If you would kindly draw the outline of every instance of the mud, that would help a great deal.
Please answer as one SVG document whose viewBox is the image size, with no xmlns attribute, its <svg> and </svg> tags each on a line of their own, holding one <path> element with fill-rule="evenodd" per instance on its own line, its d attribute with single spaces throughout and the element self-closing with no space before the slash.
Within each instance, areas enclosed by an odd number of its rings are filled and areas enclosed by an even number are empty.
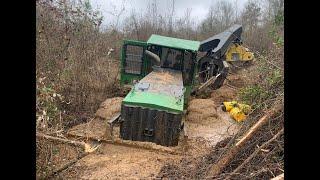
<svg viewBox="0 0 320 180">
<path fill-rule="evenodd" d="M 233 135 L 237 132 L 239 128 L 239 124 L 234 121 L 229 115 L 221 110 L 220 106 L 214 103 L 214 101 L 210 99 L 195 99 L 191 101 L 190 100 L 190 104 L 188 108 L 186 119 L 186 125 L 188 137 L 191 138 L 201 137 L 208 141 L 210 145 L 214 146 L 217 143 L 225 138 L 229 137 Z"/>
<path fill-rule="evenodd" d="M 105 144 L 99 148 L 98 152 L 89 155 L 83 158 L 71 167 L 61 173 L 55 178 L 72 179 L 148 179 L 155 178 L 158 173 L 164 164 L 170 162 L 178 161 L 181 157 L 181 156 L 149 151 L 147 150 L 127 147 L 125 146 L 109 144 Z"/>
<path fill-rule="evenodd" d="M 222 87 L 216 90 L 213 90 L 211 94 L 211 97 L 210 97 L 217 105 L 221 105 L 224 101 L 231 101 L 236 99 L 236 90 L 233 89 L 226 86 L 222 86 Z"/>
<path fill-rule="evenodd" d="M 223 88 L 215 93 L 210 99 L 192 99 L 189 104 L 185 118 L 185 128 L 186 132 L 185 136 L 181 135 L 178 146 L 174 147 L 165 147 L 149 142 L 126 141 L 119 138 L 119 127 L 114 127 L 114 131 L 113 144 L 110 137 L 105 135 L 110 133 L 106 121 L 116 113 L 120 111 L 120 107 L 122 98 L 116 98 L 108 99 L 102 103 L 94 119 L 87 123 L 76 126 L 69 130 L 68 134 L 83 138 L 101 140 L 102 145 L 97 151 L 86 156 L 73 165 L 59 174 L 56 178 L 71 179 L 150 179 L 168 177 L 175 179 L 185 178 L 189 179 L 198 178 L 204 172 L 207 167 L 202 164 L 208 164 L 215 153 L 213 147 L 218 146 L 221 141 L 229 138 L 238 131 L 239 125 L 225 112 L 221 110 L 220 105 L 227 97 L 232 98 L 235 93 L 229 89 Z"/>
</svg>

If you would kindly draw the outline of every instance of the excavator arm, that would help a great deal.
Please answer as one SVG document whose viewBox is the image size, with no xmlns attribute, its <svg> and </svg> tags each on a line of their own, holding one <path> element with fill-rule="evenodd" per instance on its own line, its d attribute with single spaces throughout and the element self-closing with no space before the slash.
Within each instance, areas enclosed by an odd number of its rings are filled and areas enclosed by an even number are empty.
<svg viewBox="0 0 320 180">
<path fill-rule="evenodd" d="M 228 74 L 229 68 L 228 62 L 230 63 L 234 61 L 249 61 L 253 59 L 253 54 L 246 48 L 242 46 L 241 36 L 242 30 L 242 26 L 237 24 L 229 28 L 225 31 L 220 33 L 205 40 L 200 43 L 198 61 L 198 70 L 199 68 L 198 79 L 202 85 L 198 88 L 199 91 L 204 88 L 210 86 L 214 89 L 217 89 L 221 87 Z"/>
<path fill-rule="evenodd" d="M 199 51 L 202 52 L 207 52 L 207 56 L 209 56 L 215 59 L 221 59 L 223 56 L 227 51 L 229 47 L 232 43 L 236 43 L 241 44 L 241 40 L 242 26 L 236 24 L 229 28 L 225 31 L 220 33 L 205 40 L 200 43 Z"/>
</svg>

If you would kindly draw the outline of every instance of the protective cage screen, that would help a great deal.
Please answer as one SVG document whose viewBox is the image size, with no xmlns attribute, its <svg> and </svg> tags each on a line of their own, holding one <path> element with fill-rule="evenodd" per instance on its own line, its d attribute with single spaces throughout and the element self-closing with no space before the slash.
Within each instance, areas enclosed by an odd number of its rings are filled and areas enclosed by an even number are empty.
<svg viewBox="0 0 320 180">
<path fill-rule="evenodd" d="M 125 69 L 125 73 L 136 74 L 141 74 L 142 63 L 143 51 L 143 47 L 136 46 L 132 46 L 128 45 L 126 49 Z"/>
</svg>

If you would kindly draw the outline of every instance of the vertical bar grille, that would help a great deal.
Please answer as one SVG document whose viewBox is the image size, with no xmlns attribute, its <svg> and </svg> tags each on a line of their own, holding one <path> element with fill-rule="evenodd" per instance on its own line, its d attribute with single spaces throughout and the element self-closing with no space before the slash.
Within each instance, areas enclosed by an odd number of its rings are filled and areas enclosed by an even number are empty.
<svg viewBox="0 0 320 180">
<path fill-rule="evenodd" d="M 163 111 L 153 109 L 123 105 L 122 106 L 121 114 L 122 120 L 120 127 L 120 137 L 125 140 L 142 141 L 154 142 L 154 143 L 165 146 L 174 146 L 178 145 L 179 136 L 181 124 L 182 114 L 175 114 Z"/>
</svg>

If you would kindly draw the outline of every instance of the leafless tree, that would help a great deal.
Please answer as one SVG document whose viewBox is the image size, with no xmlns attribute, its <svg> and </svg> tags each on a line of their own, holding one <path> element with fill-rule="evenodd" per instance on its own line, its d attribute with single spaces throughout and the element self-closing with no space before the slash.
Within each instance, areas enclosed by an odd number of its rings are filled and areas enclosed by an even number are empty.
<svg viewBox="0 0 320 180">
<path fill-rule="evenodd" d="M 173 20 L 175 9 L 175 0 L 172 0 L 172 5 L 170 9 L 171 11 L 169 17 L 169 21 L 168 26 L 169 24 L 168 33 L 170 35 L 172 35 L 173 31 L 173 22 L 174 24 Z"/>
<path fill-rule="evenodd" d="M 208 13 L 206 19 L 202 22 L 201 27 L 203 33 L 207 33 L 211 34 L 221 32 L 228 27 L 234 23 L 235 16 L 234 15 L 234 8 L 230 2 L 228 1 L 217 1 L 216 3 L 211 5 Z"/>
<path fill-rule="evenodd" d="M 120 18 L 123 14 L 125 11 L 125 6 L 126 0 L 122 0 L 121 6 L 119 10 L 117 10 L 117 7 L 112 3 L 110 3 L 110 7 L 111 6 L 113 10 L 111 11 L 107 11 L 107 13 L 108 13 L 116 18 L 115 23 L 112 24 L 112 27 L 113 31 L 117 31 L 119 30 L 119 26 Z"/>
<path fill-rule="evenodd" d="M 261 15 L 261 9 L 257 3 L 256 1 L 250 0 L 246 3 L 244 10 L 241 15 L 241 20 L 242 24 L 246 29 L 251 31 L 256 28 L 259 22 Z"/>
</svg>

